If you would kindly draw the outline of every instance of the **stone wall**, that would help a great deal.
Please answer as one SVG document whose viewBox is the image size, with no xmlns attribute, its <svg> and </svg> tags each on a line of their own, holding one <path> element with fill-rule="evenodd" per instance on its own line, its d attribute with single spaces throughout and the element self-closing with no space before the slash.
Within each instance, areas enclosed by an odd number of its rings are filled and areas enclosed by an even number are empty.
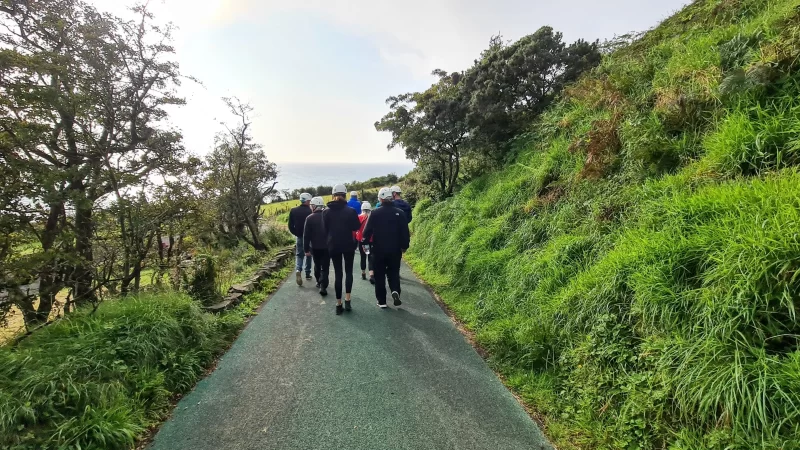
<svg viewBox="0 0 800 450">
<path fill-rule="evenodd" d="M 230 309 L 240 304 L 246 294 L 254 292 L 260 291 L 262 282 L 272 276 L 272 274 L 279 271 L 289 259 L 293 259 L 295 252 L 294 245 L 277 253 L 269 262 L 258 268 L 251 278 L 243 282 L 230 287 L 227 294 L 223 300 L 216 304 L 205 308 L 207 311 L 217 313 Z"/>
</svg>

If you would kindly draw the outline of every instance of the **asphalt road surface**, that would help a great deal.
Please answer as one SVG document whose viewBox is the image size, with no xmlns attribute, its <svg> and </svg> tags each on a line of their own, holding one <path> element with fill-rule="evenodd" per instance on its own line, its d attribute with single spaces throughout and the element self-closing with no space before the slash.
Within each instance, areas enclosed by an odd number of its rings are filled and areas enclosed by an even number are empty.
<svg viewBox="0 0 800 450">
<path fill-rule="evenodd" d="M 402 267 L 403 306 L 380 310 L 376 305 L 373 286 L 360 278 L 356 263 L 352 312 L 336 317 L 332 285 L 326 298 L 320 297 L 311 281 L 298 288 L 293 273 L 246 328 L 213 372 L 179 403 L 171 419 L 162 426 L 150 448 L 158 450 L 283 449 L 416 449 L 552 449 L 538 428 L 406 266 Z"/>
</svg>

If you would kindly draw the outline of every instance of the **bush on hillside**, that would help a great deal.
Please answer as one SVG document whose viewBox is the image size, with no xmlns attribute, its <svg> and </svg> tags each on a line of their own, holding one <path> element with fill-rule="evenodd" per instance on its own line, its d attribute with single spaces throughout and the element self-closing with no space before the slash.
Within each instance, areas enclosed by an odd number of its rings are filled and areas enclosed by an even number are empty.
<svg viewBox="0 0 800 450">
<path fill-rule="evenodd" d="M 0 346 L 0 447 L 13 449 L 54 448 L 93 448 L 116 449 L 131 448 L 137 436 L 167 416 L 172 396 L 191 389 L 217 354 L 225 348 L 243 323 L 241 314 L 214 316 L 202 313 L 197 304 L 185 295 L 162 294 L 104 302 L 94 314 L 81 310 L 54 324 L 36 332 L 15 347 Z"/>
<path fill-rule="evenodd" d="M 520 137 L 517 159 L 500 171 L 477 178 L 452 199 L 432 205 L 420 202 L 416 211 L 409 259 L 486 347 L 511 384 L 543 414 L 549 433 L 562 448 L 800 449 L 800 308 L 800 239 L 800 158 L 800 50 L 800 11 L 795 0 L 699 0 L 639 39 L 605 58 L 600 67 L 567 90 L 563 99 L 544 114 L 531 134 Z"/>
</svg>

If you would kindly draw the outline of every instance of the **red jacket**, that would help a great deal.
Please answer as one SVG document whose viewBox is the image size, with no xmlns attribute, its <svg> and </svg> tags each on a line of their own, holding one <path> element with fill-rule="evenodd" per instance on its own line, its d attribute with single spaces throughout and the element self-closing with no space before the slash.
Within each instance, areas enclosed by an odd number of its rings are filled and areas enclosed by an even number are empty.
<svg viewBox="0 0 800 450">
<path fill-rule="evenodd" d="M 356 239 L 360 243 L 362 238 L 364 229 L 366 225 L 369 215 L 365 214 L 361 213 L 358 217 L 361 224 L 360 229 L 355 233 Z M 371 238 L 369 242 L 372 242 Z"/>
</svg>

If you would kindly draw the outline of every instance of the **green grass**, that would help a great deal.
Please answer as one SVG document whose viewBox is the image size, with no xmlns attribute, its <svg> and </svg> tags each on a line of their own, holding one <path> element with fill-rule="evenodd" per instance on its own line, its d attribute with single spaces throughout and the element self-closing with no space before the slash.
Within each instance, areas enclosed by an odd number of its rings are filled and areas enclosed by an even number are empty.
<svg viewBox="0 0 800 450">
<path fill-rule="evenodd" d="M 183 294 L 160 293 L 103 302 L 95 313 L 80 310 L 24 339 L 18 346 L 0 346 L 0 448 L 13 449 L 129 449 L 151 427 L 168 417 L 175 395 L 188 392 L 203 375 L 218 355 L 226 349 L 243 325 L 245 316 L 252 315 L 269 290 L 274 290 L 288 268 L 263 283 L 263 291 L 249 295 L 242 305 L 224 315 L 216 316 L 202 312 L 198 304 Z"/>
<path fill-rule="evenodd" d="M 288 213 L 291 209 L 299 205 L 299 200 L 294 199 L 280 202 L 275 202 L 263 205 L 262 205 L 261 209 L 261 213 L 263 217 L 277 216 Z M 325 202 L 331 201 L 332 196 L 329 195 L 324 197 Z"/>
<path fill-rule="evenodd" d="M 543 116 L 511 165 L 470 182 L 452 199 L 436 204 L 424 200 L 417 205 L 408 260 L 474 333 L 510 386 L 541 413 L 548 434 L 560 448 L 800 449 L 800 271 L 800 159 L 800 83 L 799 68 L 800 2 L 784 0 L 706 0 L 693 3 L 630 47 L 608 57 L 596 71 L 567 90 L 566 98 Z"/>
<path fill-rule="evenodd" d="M 287 215 L 290 210 L 299 204 L 298 200 L 294 199 L 285 201 L 266 204 L 261 206 L 261 214 L 265 217 L 277 216 L 278 218 L 285 217 L 288 219 Z M 362 193 L 376 195 L 380 188 L 373 188 L 369 189 L 364 189 L 360 191 Z M 323 198 L 326 203 L 332 200 L 332 195 L 325 195 Z"/>
</svg>

